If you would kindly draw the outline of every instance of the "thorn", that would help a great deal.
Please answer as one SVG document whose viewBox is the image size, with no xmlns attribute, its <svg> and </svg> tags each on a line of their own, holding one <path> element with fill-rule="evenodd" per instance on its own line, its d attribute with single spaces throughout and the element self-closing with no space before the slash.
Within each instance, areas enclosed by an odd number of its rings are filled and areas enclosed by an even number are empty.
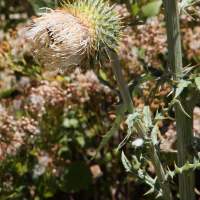
<svg viewBox="0 0 200 200">
<path fill-rule="evenodd" d="M 187 68 L 187 67 L 191 65 L 191 63 L 189 64 L 183 68 L 183 70 Z"/>
</svg>

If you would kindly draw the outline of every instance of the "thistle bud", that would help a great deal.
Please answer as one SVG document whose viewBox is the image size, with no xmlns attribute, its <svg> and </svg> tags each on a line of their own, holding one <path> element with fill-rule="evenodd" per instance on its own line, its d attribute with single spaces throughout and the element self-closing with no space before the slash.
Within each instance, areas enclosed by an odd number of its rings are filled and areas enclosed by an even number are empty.
<svg viewBox="0 0 200 200">
<path fill-rule="evenodd" d="M 28 37 L 32 42 L 33 46 L 34 60 L 39 63 L 45 65 L 49 70 L 53 70 L 57 69 L 62 71 L 66 69 L 77 67 L 85 67 L 89 65 L 93 67 L 95 59 L 101 63 L 101 58 L 102 52 L 105 53 L 105 48 L 109 48 L 115 51 L 115 47 L 120 44 L 117 38 L 121 35 L 120 29 L 122 28 L 119 17 L 116 11 L 113 10 L 113 7 L 109 7 L 108 3 L 104 3 L 103 0 L 78 0 L 72 4 L 63 1 L 62 8 L 56 7 L 55 9 L 45 8 L 47 13 L 42 13 L 41 17 L 34 19 L 31 27 L 28 33 Z M 108 58 L 109 55 L 105 54 Z"/>
</svg>

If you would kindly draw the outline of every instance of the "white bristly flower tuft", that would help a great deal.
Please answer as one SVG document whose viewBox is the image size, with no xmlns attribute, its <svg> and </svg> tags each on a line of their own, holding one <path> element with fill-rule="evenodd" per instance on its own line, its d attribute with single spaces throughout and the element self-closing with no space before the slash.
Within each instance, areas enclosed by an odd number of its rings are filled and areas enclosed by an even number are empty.
<svg viewBox="0 0 200 200">
<path fill-rule="evenodd" d="M 101 63 L 101 53 L 103 52 L 109 59 L 109 55 L 105 54 L 105 47 L 116 51 L 115 47 L 119 45 L 118 37 L 122 35 L 120 30 L 122 29 L 120 18 L 115 10 L 102 0 L 78 0 L 72 4 L 64 2 L 61 8 L 56 7 L 55 10 L 46 7 L 46 13 L 41 13 L 41 17 L 34 19 L 31 28 L 28 33 L 28 37 L 31 41 L 33 45 L 34 60 L 41 64 L 43 63 L 49 70 L 53 70 L 57 69 L 62 71 L 69 68 L 73 68 L 78 66 L 83 67 L 89 64 L 92 68 L 93 67 L 95 59 Z M 90 61 L 87 64 L 86 61 Z"/>
</svg>

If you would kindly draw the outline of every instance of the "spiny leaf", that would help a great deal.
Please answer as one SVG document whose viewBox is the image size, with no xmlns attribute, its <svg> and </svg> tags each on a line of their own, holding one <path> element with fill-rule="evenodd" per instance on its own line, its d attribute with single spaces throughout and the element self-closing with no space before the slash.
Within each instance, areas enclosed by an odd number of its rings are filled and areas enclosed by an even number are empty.
<svg viewBox="0 0 200 200">
<path fill-rule="evenodd" d="M 134 169 L 132 165 L 129 161 L 125 155 L 123 151 L 122 150 L 122 154 L 121 156 L 122 162 L 127 172 L 129 172 L 134 173 L 132 174 L 139 178 L 139 182 L 138 180 L 137 184 L 145 183 L 151 187 L 151 189 L 149 189 L 157 194 L 163 195 L 162 194 L 162 190 L 160 188 L 159 183 L 158 185 L 156 179 L 152 179 L 147 173 L 147 172 L 139 168 Z M 151 193 L 150 191 L 145 194 L 149 194 Z"/>
<path fill-rule="evenodd" d="M 170 92 L 167 96 L 168 97 L 175 92 L 175 91 L 174 87 L 173 87 Z"/>
<path fill-rule="evenodd" d="M 200 167 L 200 163 L 192 164 L 191 164 L 187 161 L 185 165 L 184 166 L 179 168 L 180 167 L 177 167 L 176 163 L 175 166 L 175 170 L 173 171 L 172 172 L 169 168 L 168 171 L 165 172 L 172 178 L 178 173 L 182 173 L 183 171 L 195 168 Z"/>
<path fill-rule="evenodd" d="M 116 93 L 120 98 L 121 96 L 121 95 L 119 91 L 114 88 L 114 86 L 113 86 L 108 82 L 99 76 L 97 75 L 98 78 L 101 83 L 108 87 L 110 88 L 108 89 L 110 89 Z"/>
<path fill-rule="evenodd" d="M 133 169 L 132 165 L 131 164 L 125 155 L 123 151 L 122 150 L 122 154 L 121 156 L 122 162 L 127 172 L 131 172 L 137 177 L 150 186 L 153 187 L 154 181 L 155 180 L 151 178 L 147 173 L 147 172 L 141 169 L 136 169 L 138 170 Z"/>
<path fill-rule="evenodd" d="M 154 179 L 154 185 L 155 187 L 159 187 L 160 185 L 157 175 Z"/>
<path fill-rule="evenodd" d="M 160 112 L 159 114 L 157 110 L 156 116 L 153 121 L 153 125 L 154 124 L 159 120 L 167 119 L 164 117 L 164 114 L 170 110 L 173 104 L 174 106 L 175 103 L 179 103 L 178 104 L 182 112 L 187 116 L 191 118 L 185 111 L 182 106 L 179 100 L 175 99 L 173 100 L 168 104 L 168 108 L 164 108 L 166 109 L 162 108 L 161 114 Z"/>
<path fill-rule="evenodd" d="M 127 118 L 126 123 L 130 129 L 131 128 L 132 128 L 134 122 L 137 123 L 138 123 L 138 120 L 141 120 L 143 118 L 141 114 L 140 115 L 141 110 L 136 110 L 133 114 L 129 114 Z M 130 130 L 131 132 L 131 129 L 127 130 L 129 131 Z"/>
<path fill-rule="evenodd" d="M 178 173 L 182 174 L 183 168 L 178 168 L 176 164 L 174 165 L 175 167 L 174 173 L 176 174 Z"/>
<path fill-rule="evenodd" d="M 132 170 L 132 165 L 131 164 L 126 157 L 123 151 L 122 150 L 122 155 L 121 156 L 122 162 L 127 172 L 131 172 Z"/>
<path fill-rule="evenodd" d="M 157 121 L 167 119 L 167 118 L 163 116 L 163 113 L 158 113 L 158 110 L 156 114 L 156 115 L 153 121 L 153 124 L 156 124 Z"/>
<path fill-rule="evenodd" d="M 160 192 L 159 192 L 155 199 L 159 199 L 159 198 L 163 197 L 163 194 Z"/>
<path fill-rule="evenodd" d="M 96 154 L 91 158 L 93 159 L 97 154 L 105 145 L 113 135 L 118 129 L 123 119 L 124 118 L 120 115 L 118 115 L 115 120 L 114 125 L 106 135 L 104 136 L 102 141 L 97 149 Z"/>
<path fill-rule="evenodd" d="M 115 110 L 110 112 L 111 114 L 120 115 L 124 114 L 126 111 L 127 110 L 125 104 L 123 103 L 118 103 L 120 104 L 115 104 L 116 109 Z"/>
<path fill-rule="evenodd" d="M 147 172 L 141 169 L 140 168 L 135 170 L 132 166 L 131 164 L 125 155 L 123 151 L 122 150 L 122 154 L 121 156 L 122 162 L 127 172 L 132 172 L 135 176 L 139 178 L 139 184 L 144 183 L 148 184 L 151 188 L 146 194 L 146 195 L 151 193 L 154 192 L 157 194 L 163 195 L 162 194 L 162 192 L 160 188 L 159 184 L 157 184 L 157 180 L 156 179 L 152 179 L 147 173 Z"/>
<path fill-rule="evenodd" d="M 116 152 L 123 146 L 126 144 L 131 135 L 132 128 L 133 126 L 134 120 L 142 119 L 142 117 L 140 113 L 138 112 L 133 113 L 135 114 L 129 114 L 127 119 L 126 122 L 127 126 L 128 124 L 128 128 L 127 132 L 128 132 L 126 136 L 122 142 L 118 145 Z"/>
<path fill-rule="evenodd" d="M 174 99 L 178 97 L 180 95 L 184 88 L 186 88 L 186 87 L 193 82 L 185 80 L 180 80 L 178 85 L 177 86 L 177 87 Z"/>
<path fill-rule="evenodd" d="M 154 187 L 151 188 L 151 189 L 144 194 L 144 196 L 150 194 L 154 193 L 155 191 Z"/>
<path fill-rule="evenodd" d="M 194 65 L 196 66 L 189 67 L 190 65 L 191 64 L 187 65 L 187 66 L 183 68 L 182 73 L 183 71 L 183 77 L 184 77 L 193 69 L 200 64 Z M 181 78 L 182 78 L 182 77 L 181 76 Z"/>
<path fill-rule="evenodd" d="M 145 23 L 143 22 L 137 22 L 133 23 L 126 23 L 122 25 L 126 27 L 125 28 L 128 26 L 132 26 L 133 27 L 139 25 L 145 25 Z"/>
<path fill-rule="evenodd" d="M 116 150 L 116 154 L 120 148 L 121 149 L 125 144 L 126 144 L 129 139 L 131 135 L 131 132 L 129 132 L 122 142 L 119 144 Z"/>
<path fill-rule="evenodd" d="M 140 60 L 146 72 L 146 74 L 143 74 L 135 79 L 136 80 L 133 80 L 131 84 L 128 85 L 130 94 L 131 96 L 134 89 L 135 86 L 143 83 L 149 81 L 153 80 L 158 77 L 162 76 L 164 74 L 162 70 L 152 67 L 149 67 L 144 64 L 144 60 L 140 58 Z"/>
<path fill-rule="evenodd" d="M 162 75 L 163 75 L 164 72 L 161 70 L 153 67 L 149 67 L 145 65 L 144 60 L 145 59 L 140 58 L 140 62 L 141 62 L 143 66 L 145 71 L 146 71 L 146 74 L 149 74 L 150 72 L 151 76 L 160 77 Z"/>
</svg>

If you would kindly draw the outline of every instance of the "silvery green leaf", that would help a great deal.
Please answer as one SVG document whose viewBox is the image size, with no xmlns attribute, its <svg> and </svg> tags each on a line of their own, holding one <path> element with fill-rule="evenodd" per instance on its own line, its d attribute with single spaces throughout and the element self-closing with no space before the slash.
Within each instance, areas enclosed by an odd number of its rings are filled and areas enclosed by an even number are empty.
<svg viewBox="0 0 200 200">
<path fill-rule="evenodd" d="M 131 172 L 137 177 L 150 186 L 153 187 L 154 181 L 155 180 L 151 178 L 147 173 L 147 172 L 139 168 L 140 169 L 135 170 L 132 166 L 132 165 L 129 161 L 125 155 L 123 151 L 122 150 L 122 154 L 121 156 L 122 162 L 127 172 Z"/>
<path fill-rule="evenodd" d="M 154 145 L 157 143 L 157 135 L 159 130 L 159 126 L 158 128 L 157 123 L 153 128 L 152 132 L 151 133 L 151 139 Z"/>
<path fill-rule="evenodd" d="M 146 127 L 148 127 L 152 125 L 151 114 L 149 105 L 145 105 L 143 109 L 143 120 L 145 124 Z"/>
<path fill-rule="evenodd" d="M 141 111 L 136 111 L 132 114 L 129 114 L 127 119 L 125 123 L 128 125 L 127 135 L 124 139 L 118 146 L 116 152 L 123 146 L 126 144 L 131 135 L 132 129 L 134 122 L 137 123 L 138 121 L 138 120 L 142 119 L 142 117 L 140 113 L 139 112 Z"/>
<path fill-rule="evenodd" d="M 197 77 L 195 80 L 195 82 L 197 86 L 198 90 L 200 90 L 200 77 Z"/>
<path fill-rule="evenodd" d="M 142 10 L 144 13 L 144 15 L 148 17 L 155 16 L 159 13 L 161 5 L 162 5 L 162 1 L 160 0 L 156 0 L 158 1 L 154 1 L 146 4 L 147 5 L 142 6 Z"/>
<path fill-rule="evenodd" d="M 122 150 L 122 155 L 121 156 L 122 162 L 127 172 L 131 172 L 132 168 L 132 165 L 131 164 L 126 157 L 123 151 Z"/>
<path fill-rule="evenodd" d="M 132 127 L 134 122 L 137 123 L 139 119 L 140 121 L 142 119 L 142 115 L 140 113 L 140 109 L 139 111 L 135 111 L 133 114 L 129 114 L 127 119 L 125 123 L 128 125 L 129 128 L 129 126 Z"/>
<path fill-rule="evenodd" d="M 126 144 L 129 139 L 131 135 L 131 131 L 128 131 L 128 133 L 124 139 L 118 146 L 116 150 L 116 152 L 120 149 Z"/>
</svg>

